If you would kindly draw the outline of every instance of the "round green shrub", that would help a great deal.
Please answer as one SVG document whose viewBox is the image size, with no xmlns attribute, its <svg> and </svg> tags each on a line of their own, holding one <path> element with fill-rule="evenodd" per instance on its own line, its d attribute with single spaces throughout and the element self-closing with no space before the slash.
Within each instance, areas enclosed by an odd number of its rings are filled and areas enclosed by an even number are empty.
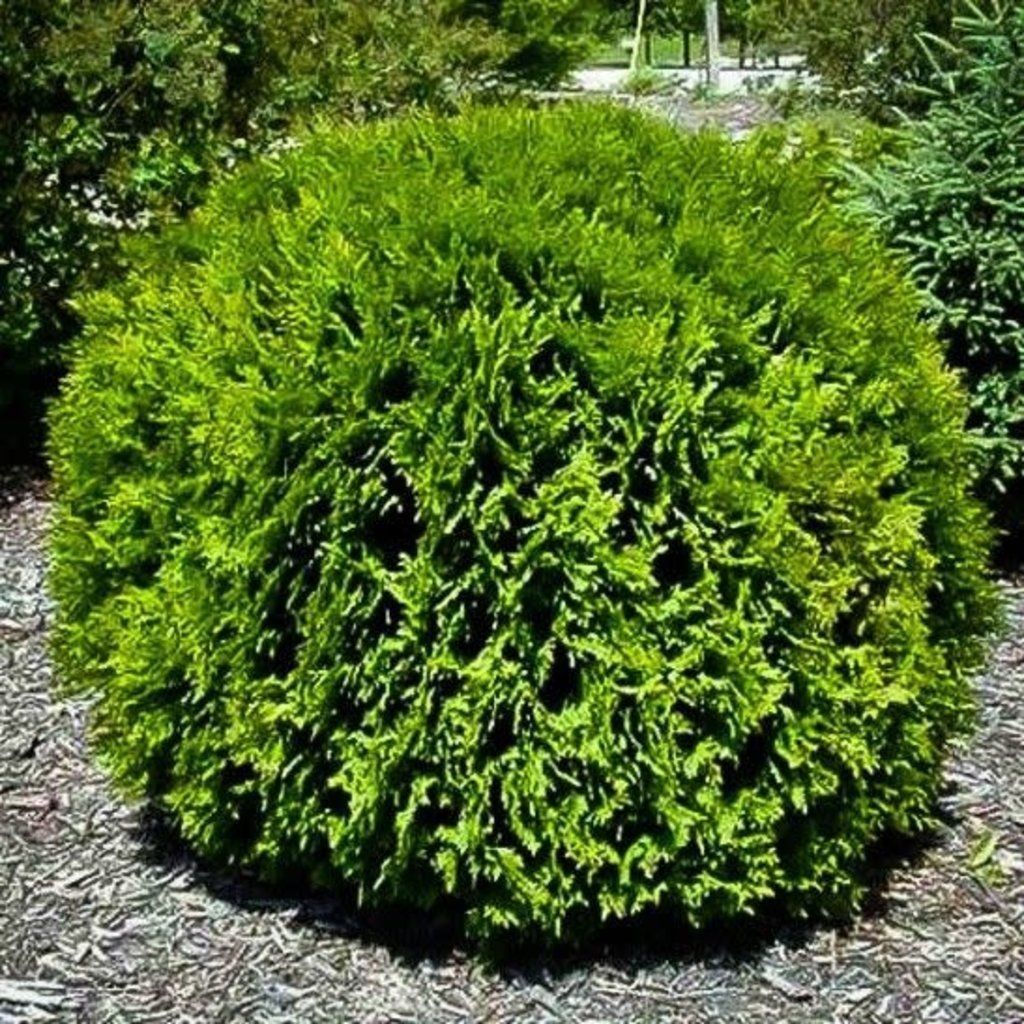
<svg viewBox="0 0 1024 1024">
<path fill-rule="evenodd" d="M 914 293 L 871 238 L 847 228 L 823 199 L 817 172 L 762 141 L 736 146 L 710 133 L 687 138 L 626 110 L 583 106 L 538 113 L 514 109 L 324 133 L 227 181 L 187 227 L 142 251 L 128 281 L 86 303 L 87 331 L 52 422 L 58 502 L 53 541 L 63 678 L 95 698 L 96 747 L 122 787 L 159 802 L 201 854 L 276 878 L 355 888 L 367 903 L 461 904 L 474 937 L 568 938 L 658 904 L 696 925 L 751 911 L 774 899 L 796 911 L 845 911 L 856 901 L 868 846 L 888 830 L 915 830 L 928 820 L 947 744 L 970 723 L 970 685 L 994 608 L 984 569 L 989 530 L 969 491 L 964 399 L 918 315 Z"/>
</svg>

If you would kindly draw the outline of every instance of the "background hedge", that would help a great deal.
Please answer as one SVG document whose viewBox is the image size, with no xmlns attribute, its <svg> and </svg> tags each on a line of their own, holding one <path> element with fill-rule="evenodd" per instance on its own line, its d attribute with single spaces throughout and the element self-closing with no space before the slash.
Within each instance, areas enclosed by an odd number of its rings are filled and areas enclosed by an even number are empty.
<svg viewBox="0 0 1024 1024">
<path fill-rule="evenodd" d="M 810 69 L 819 76 L 827 102 L 857 110 L 875 120 L 893 123 L 899 110 L 919 113 L 927 107 L 927 96 L 919 90 L 929 78 L 933 66 L 921 39 L 928 36 L 944 39 L 950 35 L 954 0 L 753 0 L 752 25 L 769 36 L 782 32 L 805 57 Z"/>
<path fill-rule="evenodd" d="M 869 844 L 890 830 L 914 831 L 930 820 L 944 751 L 971 721 L 970 680 L 993 614 L 983 514 L 970 498 L 964 399 L 918 314 L 916 294 L 868 234 L 848 228 L 823 197 L 817 169 L 768 138 L 738 146 L 709 134 L 687 137 L 621 109 L 590 105 L 534 114 L 515 109 L 325 133 L 222 184 L 190 225 L 139 251 L 128 282 L 87 301 L 87 332 L 54 418 L 53 458 L 58 496 L 54 551 L 60 669 L 67 684 L 94 695 L 96 748 L 125 790 L 157 800 L 201 854 L 276 878 L 355 887 L 367 903 L 460 901 L 474 936 L 578 937 L 595 924 L 660 905 L 697 924 L 750 912 L 775 898 L 795 911 L 846 911 L 857 899 Z"/>
<path fill-rule="evenodd" d="M 587 51 L 594 0 L 220 0 L 4 0 L 0 7 L 0 463 L 38 450 L 43 399 L 51 393 L 62 366 L 63 345 L 79 330 L 79 318 L 69 300 L 77 290 L 98 286 L 118 270 L 118 241 L 122 235 L 158 225 L 193 207 L 218 171 L 285 141 L 296 123 L 317 114 L 358 121 L 414 105 L 449 109 L 467 92 L 557 81 Z"/>
</svg>

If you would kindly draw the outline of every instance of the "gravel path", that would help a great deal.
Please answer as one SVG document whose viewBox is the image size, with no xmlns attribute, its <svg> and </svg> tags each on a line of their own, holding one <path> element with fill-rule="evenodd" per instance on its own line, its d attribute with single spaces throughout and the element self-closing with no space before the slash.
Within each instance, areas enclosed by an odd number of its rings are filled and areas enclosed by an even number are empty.
<svg viewBox="0 0 1024 1024">
<path fill-rule="evenodd" d="M 695 99 L 689 91 L 676 89 L 649 95 L 633 95 L 622 92 L 611 93 L 599 91 L 566 90 L 538 93 L 535 98 L 546 103 L 583 102 L 612 102 L 650 112 L 683 131 L 695 131 L 704 128 L 718 128 L 734 139 L 743 139 L 760 126 L 780 121 L 780 116 L 766 96 L 742 94 L 722 95 L 710 100 Z"/>
<path fill-rule="evenodd" d="M 734 64 L 724 64 L 720 69 L 720 92 L 726 95 L 743 93 L 753 89 L 783 86 L 794 80 L 809 80 L 803 69 L 803 58 L 785 57 L 778 68 L 768 65 L 740 68 Z M 624 91 L 630 75 L 627 67 L 598 67 L 583 68 L 570 78 L 570 87 L 589 92 L 615 93 Z M 653 69 L 653 73 L 668 86 L 691 90 L 702 85 L 706 79 L 706 72 L 702 66 L 687 69 L 675 68 Z"/>
<path fill-rule="evenodd" d="M 526 963 L 497 972 L 472 963 L 458 950 L 422 952 L 423 935 L 402 934 L 401 925 L 373 926 L 328 900 L 277 897 L 203 871 L 150 826 L 143 811 L 120 804 L 86 754 L 83 704 L 54 700 L 45 633 L 52 611 L 43 591 L 43 538 L 48 506 L 43 486 L 24 481 L 0 485 L 0 1024 L 35 1021 L 128 1022 L 418 1022 L 763 1022 L 1024 1022 L 1024 588 L 1008 586 L 1011 631 L 982 682 L 982 726 L 971 749 L 951 766 L 944 808 L 948 824 L 934 840 L 893 867 L 868 912 L 847 928 L 777 928 L 762 939 L 703 945 L 644 932 L 644 942 L 620 936 L 603 948 L 566 962 Z"/>
</svg>

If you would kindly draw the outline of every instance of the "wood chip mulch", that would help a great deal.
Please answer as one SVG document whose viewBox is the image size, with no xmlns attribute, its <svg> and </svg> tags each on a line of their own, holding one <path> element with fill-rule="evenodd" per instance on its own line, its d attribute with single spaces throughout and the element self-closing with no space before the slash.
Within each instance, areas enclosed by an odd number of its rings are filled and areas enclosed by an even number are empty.
<svg viewBox="0 0 1024 1024">
<path fill-rule="evenodd" d="M 113 794 L 87 754 L 85 705 L 55 698 L 46 636 L 53 609 L 44 590 L 44 536 L 49 506 L 45 486 L 24 477 L 0 482 L 0 1024 L 31 1022 L 299 1022 L 416 1022 L 687 1022 L 895 1022 L 1024 1024 L 1024 586 L 1006 583 L 1010 627 L 980 684 L 981 726 L 972 744 L 950 765 L 942 831 L 889 869 L 868 911 L 846 927 L 781 925 L 750 944 L 610 942 L 562 962 L 539 959 L 492 969 L 475 962 L 457 947 L 430 951 L 401 941 L 401 926 L 381 936 L 327 898 L 279 896 L 205 870 L 154 829 L 143 809 L 126 805 Z"/>
</svg>

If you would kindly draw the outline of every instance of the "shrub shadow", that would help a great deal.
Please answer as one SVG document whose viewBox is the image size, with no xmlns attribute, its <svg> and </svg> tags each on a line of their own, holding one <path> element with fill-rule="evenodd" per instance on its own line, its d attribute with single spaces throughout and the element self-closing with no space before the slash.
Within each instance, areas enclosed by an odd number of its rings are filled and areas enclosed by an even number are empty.
<svg viewBox="0 0 1024 1024">
<path fill-rule="evenodd" d="M 408 906 L 369 909 L 359 906 L 354 891 L 335 894 L 314 890 L 308 885 L 272 885 L 245 873 L 204 863 L 192 852 L 169 820 L 159 810 L 146 806 L 138 813 L 134 834 L 141 861 L 164 869 L 185 870 L 192 884 L 212 898 L 246 911 L 269 911 L 289 915 L 296 926 L 345 938 L 357 943 L 383 946 L 397 961 L 413 967 L 473 958 L 499 977 L 532 983 L 548 983 L 561 976 L 600 963 L 631 976 L 664 963 L 700 963 L 720 968 L 756 966 L 772 946 L 798 952 L 823 932 L 845 933 L 855 921 L 817 916 L 799 919 L 770 904 L 755 918 L 696 930 L 666 911 L 648 911 L 634 920 L 605 926 L 577 944 L 553 950 L 535 943 L 504 944 L 472 952 L 465 935 L 463 910 L 454 902 L 430 911 Z M 868 890 L 857 918 L 872 920 L 886 915 L 890 911 L 889 884 L 895 870 L 919 868 L 926 855 L 944 842 L 944 836 L 961 822 L 961 816 L 941 805 L 937 810 L 939 828 L 916 837 L 889 835 L 873 845 L 862 880 Z"/>
<path fill-rule="evenodd" d="M 133 833 L 140 861 L 164 870 L 185 872 L 193 885 L 208 896 L 244 911 L 267 911 L 289 915 L 296 925 L 387 948 L 395 958 L 411 963 L 429 962 L 440 963 L 455 954 L 464 941 L 461 914 L 455 905 L 427 913 L 419 908 L 397 906 L 371 910 L 358 905 L 355 891 L 335 893 L 316 890 L 305 881 L 295 884 L 272 884 L 244 871 L 210 864 L 192 850 L 171 821 L 159 808 L 145 804 L 136 814 Z"/>
</svg>

